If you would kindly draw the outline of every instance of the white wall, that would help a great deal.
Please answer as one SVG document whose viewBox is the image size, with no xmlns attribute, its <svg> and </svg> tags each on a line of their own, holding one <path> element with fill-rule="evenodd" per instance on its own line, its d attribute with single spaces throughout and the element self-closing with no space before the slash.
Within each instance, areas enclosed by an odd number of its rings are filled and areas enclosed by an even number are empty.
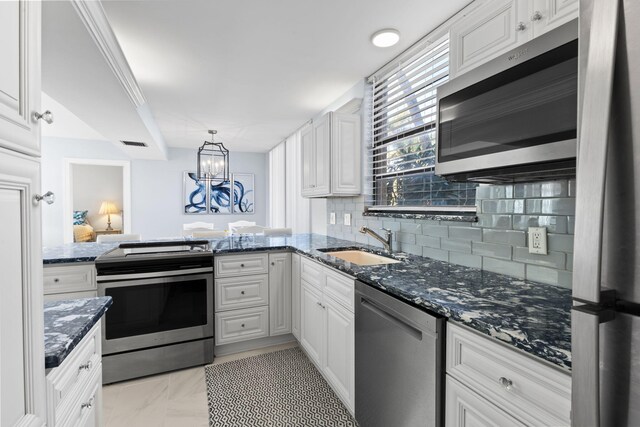
<svg viewBox="0 0 640 427">
<path fill-rule="evenodd" d="M 73 193 L 73 210 L 88 210 L 88 219 L 90 224 L 97 230 L 103 230 L 107 228 L 107 222 L 108 216 L 99 214 L 99 210 L 103 201 L 112 201 L 120 211 L 123 209 L 123 168 L 119 166 L 87 165 L 72 164 Z M 111 215 L 112 228 L 117 229 L 122 229 L 122 216 L 118 213 Z"/>
<path fill-rule="evenodd" d="M 169 160 L 131 160 L 131 196 L 132 200 L 131 217 L 132 232 L 141 234 L 144 239 L 181 235 L 182 223 L 198 221 L 214 222 L 217 229 L 225 229 L 227 223 L 243 219 L 266 225 L 267 153 L 230 152 L 230 172 L 255 173 L 255 215 L 186 215 L 182 213 L 182 172 L 195 169 L 197 148 L 192 149 L 169 149 Z M 51 138 L 43 137 L 42 142 L 42 191 L 52 190 L 57 196 L 57 202 L 43 208 L 43 246 L 55 246 L 63 243 L 64 158 L 117 160 L 130 160 L 126 154 L 119 150 L 111 142 L 73 139 Z"/>
</svg>

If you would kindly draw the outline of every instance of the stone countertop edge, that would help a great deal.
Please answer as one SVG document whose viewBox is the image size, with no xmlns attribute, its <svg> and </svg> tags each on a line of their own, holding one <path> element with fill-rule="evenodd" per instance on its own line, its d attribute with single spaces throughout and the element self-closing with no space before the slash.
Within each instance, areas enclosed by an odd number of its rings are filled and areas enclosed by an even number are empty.
<svg viewBox="0 0 640 427">
<path fill-rule="evenodd" d="M 286 237 L 237 237 L 211 240 L 214 255 L 261 251 L 290 250 L 318 261 L 399 299 L 462 324 L 566 370 L 571 370 L 571 330 L 570 326 L 571 290 L 557 286 L 533 282 L 500 274 L 403 253 L 394 253 L 392 257 L 406 261 L 402 263 L 372 266 L 359 266 L 331 256 L 320 250 L 363 249 L 377 254 L 389 256 L 380 248 L 316 234 L 300 234 Z M 44 257 L 52 263 L 87 262 L 78 261 L 79 257 L 58 257 L 54 247 Z M 67 255 L 78 255 L 65 244 Z"/>
<path fill-rule="evenodd" d="M 70 354 L 105 313 L 113 302 L 111 297 L 97 297 L 80 299 L 45 302 L 44 307 L 45 370 L 60 366 L 66 358 Z"/>
</svg>

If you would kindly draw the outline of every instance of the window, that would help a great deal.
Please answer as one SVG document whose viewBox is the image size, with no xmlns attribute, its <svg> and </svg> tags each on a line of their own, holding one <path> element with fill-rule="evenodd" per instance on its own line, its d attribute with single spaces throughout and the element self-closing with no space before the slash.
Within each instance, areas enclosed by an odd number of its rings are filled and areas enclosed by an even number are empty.
<svg viewBox="0 0 640 427">
<path fill-rule="evenodd" d="M 373 205 L 377 207 L 433 207 L 444 210 L 475 205 L 475 184 L 449 182 L 434 174 L 436 150 L 436 123 L 437 105 L 436 88 L 448 80 L 449 58 L 449 41 L 445 36 L 380 76 L 372 76 L 369 81 L 371 140 L 369 159 L 373 176 Z"/>
</svg>

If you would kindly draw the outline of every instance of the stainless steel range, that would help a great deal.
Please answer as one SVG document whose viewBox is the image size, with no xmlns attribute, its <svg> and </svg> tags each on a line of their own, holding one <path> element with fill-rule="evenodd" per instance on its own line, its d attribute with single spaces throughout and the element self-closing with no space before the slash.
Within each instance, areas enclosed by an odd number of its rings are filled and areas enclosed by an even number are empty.
<svg viewBox="0 0 640 427">
<path fill-rule="evenodd" d="M 213 362 L 214 330 L 213 257 L 208 241 L 165 241 L 161 242 L 124 243 L 96 259 L 98 295 L 113 297 L 113 304 L 103 321 L 102 328 L 103 377 L 105 384 L 187 367 L 206 364 Z"/>
</svg>

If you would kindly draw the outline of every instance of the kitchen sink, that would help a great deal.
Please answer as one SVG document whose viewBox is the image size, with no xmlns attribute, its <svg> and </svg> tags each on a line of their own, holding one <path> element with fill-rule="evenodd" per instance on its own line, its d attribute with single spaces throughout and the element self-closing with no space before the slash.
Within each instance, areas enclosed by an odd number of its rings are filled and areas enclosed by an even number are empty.
<svg viewBox="0 0 640 427">
<path fill-rule="evenodd" d="M 344 250 L 340 251 L 325 252 L 326 254 L 357 265 L 375 265 L 394 264 L 402 261 L 360 250 Z"/>
</svg>

